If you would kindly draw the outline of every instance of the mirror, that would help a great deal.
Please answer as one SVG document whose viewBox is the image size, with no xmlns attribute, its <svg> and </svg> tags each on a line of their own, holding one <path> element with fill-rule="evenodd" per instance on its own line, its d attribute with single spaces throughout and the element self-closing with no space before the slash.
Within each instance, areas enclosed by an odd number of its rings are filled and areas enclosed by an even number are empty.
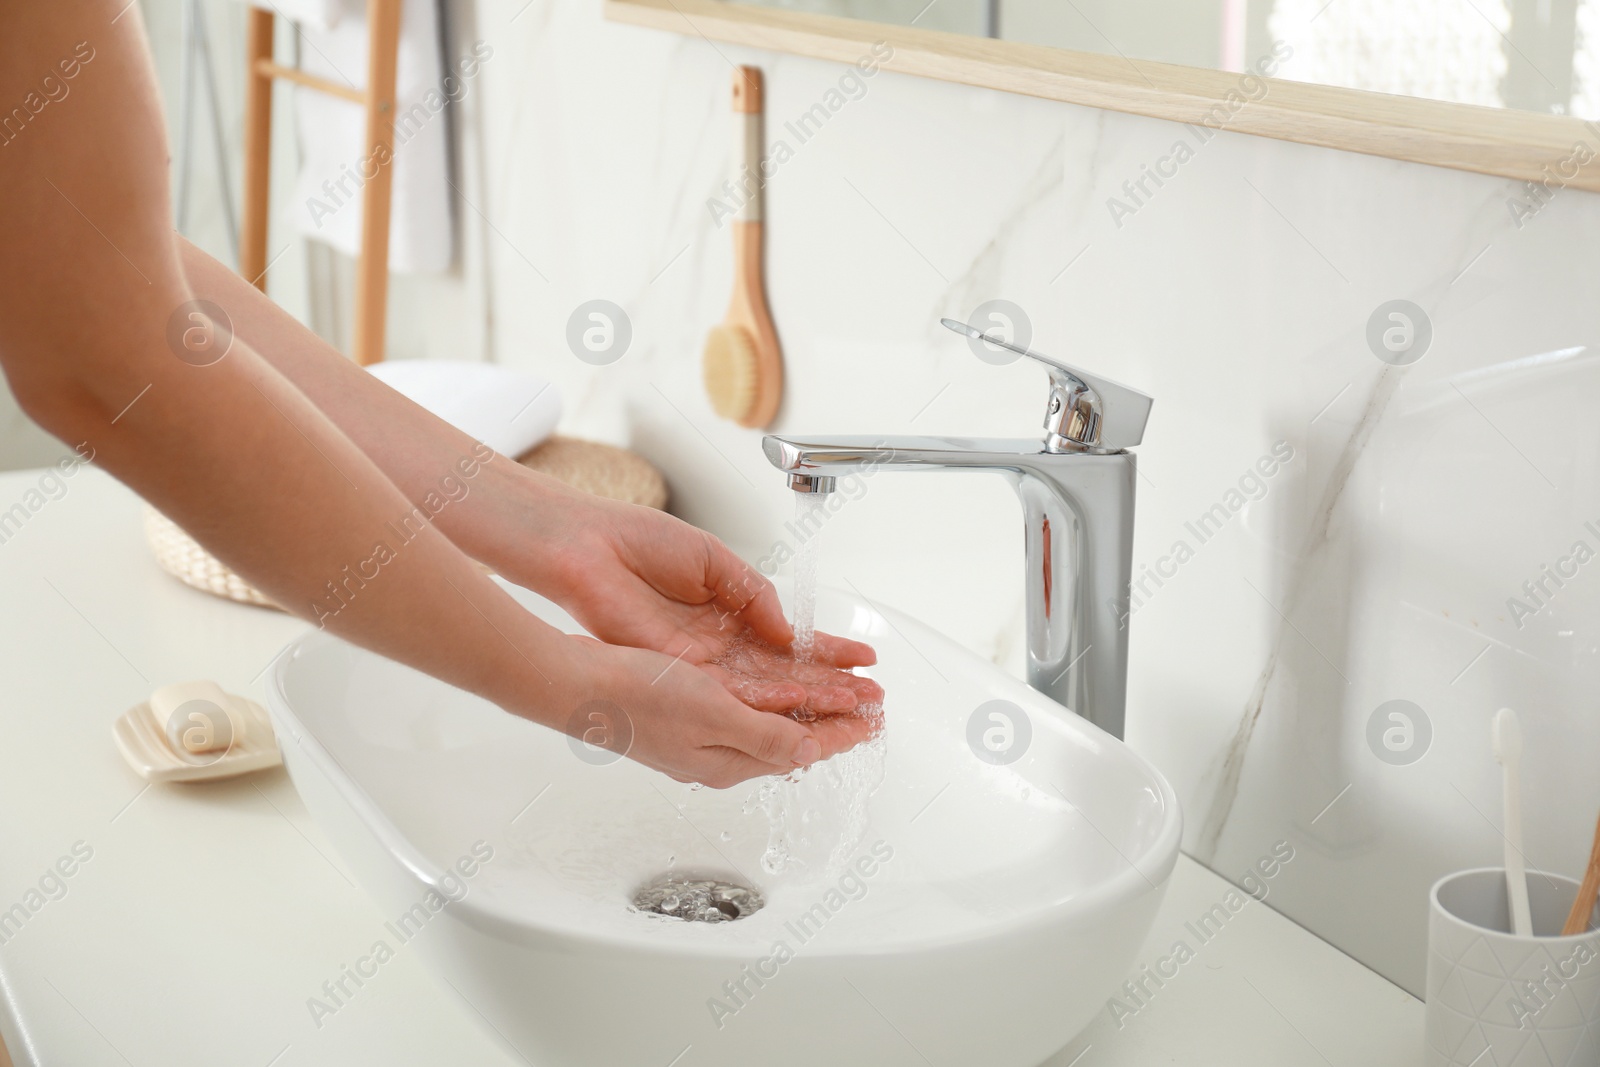
<svg viewBox="0 0 1600 1067">
<path fill-rule="evenodd" d="M 683 34 L 851 64 L 877 42 L 893 49 L 883 69 L 1088 106 L 1535 182 L 1550 190 L 1566 187 L 1600 192 L 1600 73 L 1600 0 L 1409 0 L 1391 5 L 1368 0 L 673 0 L 604 0 L 608 19 Z"/>
<path fill-rule="evenodd" d="M 1600 119 L 1600 0 L 1446 0 L 1389 4 L 1339 0 L 743 0 L 756 5 L 1059 48 L 1239 73 L 1278 50 L 1291 53 L 1276 65 L 1274 76 L 1301 82 L 1435 100 Z"/>
</svg>

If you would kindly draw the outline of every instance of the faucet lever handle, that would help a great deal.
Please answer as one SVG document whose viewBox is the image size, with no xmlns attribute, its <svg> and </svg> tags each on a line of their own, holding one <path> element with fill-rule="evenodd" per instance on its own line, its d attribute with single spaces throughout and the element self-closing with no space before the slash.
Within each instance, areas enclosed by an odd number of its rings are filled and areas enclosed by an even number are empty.
<svg viewBox="0 0 1600 1067">
<path fill-rule="evenodd" d="M 1133 388 L 1104 377 L 1086 372 L 1045 354 L 1012 343 L 969 324 L 943 317 L 940 324 L 963 336 L 1026 356 L 1048 367 L 1052 388 L 1044 425 L 1050 435 L 1046 445 L 1053 450 L 1089 449 L 1097 451 L 1115 452 L 1140 444 L 1154 398 Z"/>
</svg>

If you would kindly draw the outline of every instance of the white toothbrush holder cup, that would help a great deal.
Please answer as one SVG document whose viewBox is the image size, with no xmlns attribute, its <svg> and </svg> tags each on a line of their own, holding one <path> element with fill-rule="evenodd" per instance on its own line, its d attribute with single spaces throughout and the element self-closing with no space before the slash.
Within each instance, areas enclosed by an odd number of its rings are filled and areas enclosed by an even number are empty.
<svg viewBox="0 0 1600 1067">
<path fill-rule="evenodd" d="M 1576 1067 L 1600 1064 L 1600 930 L 1593 929 L 1599 906 L 1588 933 L 1562 937 L 1558 934 L 1576 897 L 1579 883 L 1562 876 L 1534 871 L 1527 872 L 1533 937 L 1512 935 L 1506 876 L 1503 868 L 1484 868 L 1448 874 L 1433 886 L 1430 899 L 1426 1000 L 1426 1063 L 1431 1067 Z"/>
</svg>

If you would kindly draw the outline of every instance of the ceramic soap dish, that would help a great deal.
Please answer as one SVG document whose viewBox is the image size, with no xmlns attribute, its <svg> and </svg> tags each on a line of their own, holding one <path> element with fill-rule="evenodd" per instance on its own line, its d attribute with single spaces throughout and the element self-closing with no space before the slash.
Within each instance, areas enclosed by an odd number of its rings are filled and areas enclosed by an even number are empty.
<svg viewBox="0 0 1600 1067">
<path fill-rule="evenodd" d="M 270 720 L 262 707 L 251 700 L 222 691 L 215 683 L 205 681 L 173 684 L 154 691 L 149 700 L 132 707 L 115 721 L 113 733 L 118 749 L 133 769 L 150 782 L 193 782 L 223 779 L 281 765 L 282 761 Z"/>
</svg>

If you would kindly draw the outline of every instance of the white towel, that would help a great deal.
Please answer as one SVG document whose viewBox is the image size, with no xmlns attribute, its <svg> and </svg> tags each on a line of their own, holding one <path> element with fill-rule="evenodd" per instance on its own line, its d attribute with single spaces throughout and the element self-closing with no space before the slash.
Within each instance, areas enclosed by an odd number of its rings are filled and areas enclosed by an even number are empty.
<svg viewBox="0 0 1600 1067">
<path fill-rule="evenodd" d="M 462 431 L 508 457 L 518 457 L 547 438 L 560 418 L 562 404 L 559 389 L 551 382 L 536 375 L 490 364 L 443 360 L 401 360 L 376 363 L 368 368 L 375 377 Z"/>
<path fill-rule="evenodd" d="M 447 270 L 453 256 L 453 228 L 448 170 L 447 104 L 460 80 L 445 81 L 441 65 L 436 0 L 404 0 L 398 54 L 389 255 L 389 269 L 407 274 Z M 300 232 L 354 256 L 360 252 L 363 184 L 377 162 L 366 158 L 364 109 L 358 104 L 297 86 L 294 98 L 303 160 L 289 217 Z M 300 25 L 302 70 L 363 91 L 367 83 L 368 27 L 363 0 L 302 0 L 294 7 L 321 10 L 326 19 Z"/>
</svg>

